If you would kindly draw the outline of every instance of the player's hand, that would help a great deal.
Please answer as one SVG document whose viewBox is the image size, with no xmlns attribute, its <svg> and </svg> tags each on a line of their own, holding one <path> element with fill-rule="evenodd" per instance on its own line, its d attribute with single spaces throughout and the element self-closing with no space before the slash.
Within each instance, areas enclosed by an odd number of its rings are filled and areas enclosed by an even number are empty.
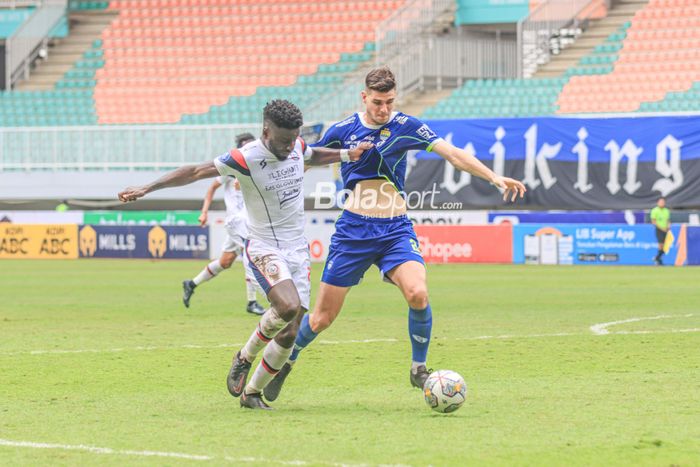
<svg viewBox="0 0 700 467">
<path fill-rule="evenodd" d="M 198 219 L 199 222 L 202 227 L 206 226 L 208 219 L 208 214 L 206 211 L 202 211 L 202 212 Z"/>
<path fill-rule="evenodd" d="M 351 161 L 355 162 L 360 159 L 362 155 L 365 151 L 373 148 L 374 144 L 368 141 L 364 141 L 359 143 L 356 147 L 348 150 L 348 155 Z"/>
<path fill-rule="evenodd" d="M 126 202 L 134 201 L 146 195 L 147 193 L 147 187 L 128 187 L 118 194 L 119 201 Z"/>
<path fill-rule="evenodd" d="M 517 180 L 507 177 L 498 177 L 494 180 L 493 184 L 503 192 L 503 200 L 508 201 L 509 196 L 511 203 L 515 201 L 517 197 L 523 198 L 526 191 L 526 188 L 523 183 Z"/>
</svg>

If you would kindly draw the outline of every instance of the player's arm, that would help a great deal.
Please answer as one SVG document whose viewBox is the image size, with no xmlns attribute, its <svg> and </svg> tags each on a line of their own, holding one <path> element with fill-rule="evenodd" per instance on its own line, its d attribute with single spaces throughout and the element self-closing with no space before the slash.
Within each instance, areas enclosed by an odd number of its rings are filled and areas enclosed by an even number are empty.
<svg viewBox="0 0 700 467">
<path fill-rule="evenodd" d="M 432 148 L 432 151 L 439 155 L 459 170 L 468 172 L 485 180 L 503 190 L 503 199 L 507 200 L 509 196 L 513 202 L 518 196 L 522 198 L 526 190 L 524 184 L 517 180 L 507 177 L 499 176 L 475 157 L 474 155 L 443 140 L 438 140 Z"/>
<path fill-rule="evenodd" d="M 215 179 L 207 191 L 207 193 L 205 196 L 201 210 L 201 213 L 198 219 L 201 226 L 206 226 L 208 219 L 208 211 L 213 200 L 213 197 L 217 189 L 222 185 L 217 178 Z"/>
<path fill-rule="evenodd" d="M 212 160 L 198 165 L 187 165 L 170 172 L 156 180 L 150 184 L 136 187 L 128 187 L 118 194 L 119 199 L 123 202 L 134 201 L 142 197 L 151 192 L 165 188 L 187 185 L 192 183 L 198 180 L 218 176 L 219 172 Z"/>
<path fill-rule="evenodd" d="M 327 165 L 339 162 L 353 162 L 359 160 L 363 153 L 373 147 L 373 144 L 366 142 L 361 142 L 359 145 L 351 149 L 334 149 L 322 147 L 309 147 L 310 155 L 305 160 L 305 165 L 310 166 L 316 166 Z"/>
</svg>

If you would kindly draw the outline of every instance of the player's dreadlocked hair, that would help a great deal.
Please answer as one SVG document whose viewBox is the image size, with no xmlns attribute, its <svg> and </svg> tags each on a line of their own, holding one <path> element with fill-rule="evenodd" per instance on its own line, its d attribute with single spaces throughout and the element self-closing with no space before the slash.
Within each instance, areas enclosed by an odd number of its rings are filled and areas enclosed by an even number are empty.
<svg viewBox="0 0 700 467">
<path fill-rule="evenodd" d="M 367 90 L 373 90 L 379 92 L 386 92 L 390 91 L 396 87 L 395 77 L 392 71 L 388 67 L 384 66 L 385 67 L 376 68 L 370 71 L 366 76 L 365 82 Z"/>
<path fill-rule="evenodd" d="M 247 133 L 243 133 L 236 135 L 235 140 L 236 146 L 237 148 L 241 148 L 244 144 L 250 141 L 252 141 L 256 139 L 251 133 L 245 132 Z"/>
<path fill-rule="evenodd" d="M 303 125 L 303 117 L 301 112 L 297 106 L 287 100 L 277 99 L 266 104 L 263 113 L 264 119 L 272 122 L 279 127 L 287 129 L 297 129 Z"/>
</svg>

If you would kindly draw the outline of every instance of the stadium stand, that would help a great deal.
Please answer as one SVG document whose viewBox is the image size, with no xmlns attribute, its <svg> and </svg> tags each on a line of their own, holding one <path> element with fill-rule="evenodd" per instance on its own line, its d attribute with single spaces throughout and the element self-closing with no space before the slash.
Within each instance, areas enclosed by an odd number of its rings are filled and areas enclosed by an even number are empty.
<svg viewBox="0 0 700 467">
<path fill-rule="evenodd" d="M 220 0 L 162 0 L 155 9 L 153 3 L 136 0 L 112 0 L 108 8 L 120 10 L 120 17 L 102 34 L 105 65 L 96 72 L 95 100 L 99 123 L 177 123 L 187 114 L 204 114 L 214 105 L 225 110 L 215 110 L 213 120 L 220 120 L 217 116 L 250 111 L 247 103 L 241 106 L 233 96 L 253 96 L 259 87 L 271 89 L 295 85 L 294 93 L 303 85 L 322 85 L 316 91 L 338 79 L 329 75 L 332 69 L 335 75 L 352 68 L 352 62 L 363 55 L 342 55 L 362 52 L 367 42 L 373 40 L 376 25 L 403 4 L 403 0 L 362 1 L 352 0 L 276 2 L 270 1 L 247 1 L 234 4 Z M 319 76 L 312 77 L 324 63 L 333 67 L 321 68 Z M 197 117 L 185 117 L 184 121 L 197 121 Z"/>
<path fill-rule="evenodd" d="M 261 106 L 272 97 L 284 96 L 303 106 L 342 82 L 345 75 L 373 57 L 375 27 L 402 4 L 405 0 L 351 1 L 240 2 L 235 5 L 222 0 L 167 0 L 161 1 L 119 0 L 109 2 L 72 0 L 71 11 L 102 10 L 119 11 L 118 18 L 105 28 L 101 35 L 54 85 L 39 91 L 14 91 L 1 93 L 0 102 L 0 125 L 20 126 L 163 123 L 229 123 L 258 121 Z"/>
<path fill-rule="evenodd" d="M 454 91 L 451 96 L 428 109 L 421 115 L 425 118 L 472 118 L 513 116 L 518 117 L 552 115 L 558 111 L 557 99 L 566 83 L 576 76 L 585 76 L 611 73 L 615 62 L 630 23 L 626 22 L 606 38 L 605 42 L 596 46 L 591 53 L 582 57 L 576 65 L 568 68 L 560 77 L 542 78 L 490 80 L 470 80 Z"/>
<path fill-rule="evenodd" d="M 614 112 L 626 112 L 649 109 L 649 103 L 659 102 L 670 92 L 674 93 L 669 102 L 675 103 L 677 94 L 690 90 L 694 82 L 700 81 L 700 63 L 697 51 L 700 44 L 697 35 L 697 26 L 700 22 L 700 8 L 695 0 L 652 0 L 636 13 L 612 65 L 603 65 L 603 69 L 610 72 L 583 76 L 573 76 L 563 89 L 558 99 L 559 113 Z M 668 106 L 670 111 L 676 104 L 659 104 L 659 108 Z"/>
</svg>

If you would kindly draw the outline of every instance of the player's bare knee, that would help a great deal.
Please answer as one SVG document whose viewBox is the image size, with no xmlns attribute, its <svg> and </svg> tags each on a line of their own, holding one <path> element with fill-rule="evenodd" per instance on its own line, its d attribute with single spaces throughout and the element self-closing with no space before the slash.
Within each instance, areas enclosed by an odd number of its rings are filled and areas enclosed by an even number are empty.
<svg viewBox="0 0 700 467">
<path fill-rule="evenodd" d="M 299 300 L 289 299 L 285 300 L 282 300 L 278 303 L 275 304 L 275 308 L 281 318 L 286 321 L 289 322 L 293 321 L 301 312 L 302 308 Z"/>
<path fill-rule="evenodd" d="M 231 267 L 235 259 L 235 255 L 234 257 L 225 256 L 227 257 L 224 257 L 220 258 L 219 262 L 222 268 L 227 269 Z"/>
<path fill-rule="evenodd" d="M 316 333 L 318 333 L 328 328 L 332 324 L 332 320 L 330 316 L 321 312 L 317 311 L 309 315 L 309 324 L 312 330 Z"/>
<path fill-rule="evenodd" d="M 297 321 L 293 320 L 275 337 L 275 341 L 281 346 L 285 348 L 291 348 L 295 341 L 298 332 L 299 326 Z"/>
<path fill-rule="evenodd" d="M 411 287 L 406 293 L 406 298 L 409 305 L 412 309 L 418 310 L 422 310 L 428 307 L 428 295 L 426 287 Z"/>
</svg>

